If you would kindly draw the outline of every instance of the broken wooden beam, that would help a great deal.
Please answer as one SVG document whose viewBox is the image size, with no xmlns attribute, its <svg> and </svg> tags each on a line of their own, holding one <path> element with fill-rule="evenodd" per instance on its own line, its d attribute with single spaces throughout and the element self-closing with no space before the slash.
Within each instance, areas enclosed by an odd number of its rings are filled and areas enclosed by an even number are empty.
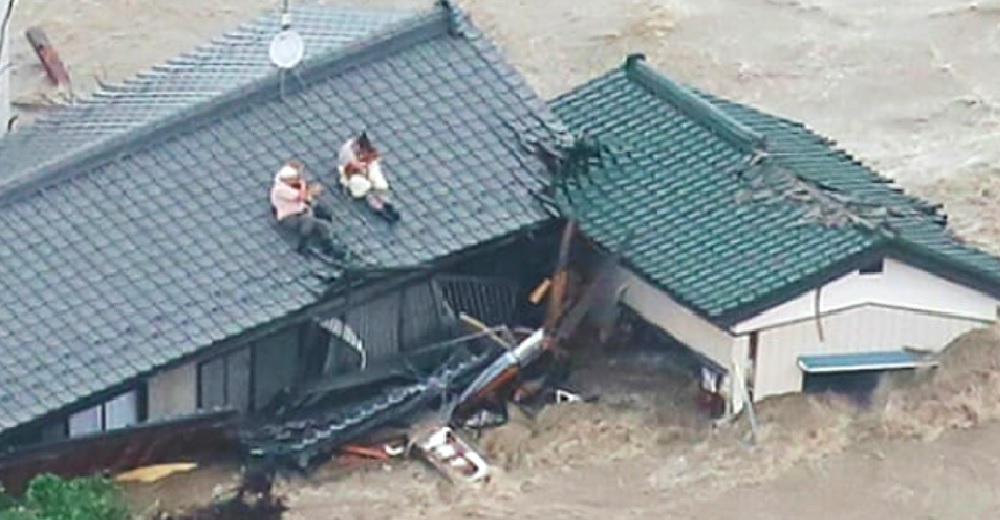
<svg viewBox="0 0 1000 520">
<path fill-rule="evenodd" d="M 568 266 L 570 249 L 575 230 L 576 222 L 570 219 L 566 224 L 562 235 L 556 268 L 552 279 L 552 283 L 549 292 L 549 303 L 546 315 L 544 328 L 551 333 L 562 316 L 564 300 L 568 279 Z"/>
<path fill-rule="evenodd" d="M 353 444 L 349 444 L 340 447 L 339 450 L 342 454 L 348 455 L 352 455 L 364 458 L 379 460 L 388 460 L 390 457 L 383 448 Z"/>
<path fill-rule="evenodd" d="M 60 86 L 71 86 L 71 81 L 68 72 L 55 48 L 50 42 L 46 34 L 42 28 L 36 26 L 28 29 L 25 34 L 27 39 L 43 67 L 49 80 L 53 85 Z"/>
<path fill-rule="evenodd" d="M 539 304 L 546 296 L 552 284 L 552 280 L 549 278 L 545 278 L 531 293 L 529 297 L 530 302 L 535 305 Z"/>
</svg>

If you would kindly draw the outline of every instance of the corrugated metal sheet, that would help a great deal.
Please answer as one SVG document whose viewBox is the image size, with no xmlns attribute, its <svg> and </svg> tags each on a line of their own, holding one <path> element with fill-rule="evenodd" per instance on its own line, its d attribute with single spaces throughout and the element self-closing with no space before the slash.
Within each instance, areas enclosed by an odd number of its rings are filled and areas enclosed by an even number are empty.
<svg viewBox="0 0 1000 520">
<path fill-rule="evenodd" d="M 455 275 L 441 275 L 436 280 L 442 289 L 445 300 L 455 311 L 467 314 L 491 326 L 512 324 L 516 317 L 516 308 L 518 287 L 516 283 L 505 279 Z"/>
<path fill-rule="evenodd" d="M 412 286 L 406 289 L 402 296 L 403 300 L 400 319 L 401 333 L 401 347 L 405 349 L 417 347 L 437 341 L 442 338 L 447 317 L 448 308 L 442 299 L 442 295 L 433 282 L 429 282 Z"/>
<path fill-rule="evenodd" d="M 802 390 L 802 373 L 797 363 L 798 357 L 812 355 L 858 353 L 891 348 L 914 347 L 940 352 L 951 340 L 966 332 L 987 325 L 982 322 L 898 308 L 866 306 L 828 315 L 822 319 L 823 340 L 820 339 L 815 321 L 800 322 L 760 332 L 757 363 L 754 382 L 755 398 Z"/>
<path fill-rule="evenodd" d="M 349 309 L 346 313 L 344 321 L 363 341 L 369 366 L 375 365 L 391 357 L 399 352 L 399 319 L 401 307 L 401 293 L 393 292 L 383 297 Z"/>
</svg>

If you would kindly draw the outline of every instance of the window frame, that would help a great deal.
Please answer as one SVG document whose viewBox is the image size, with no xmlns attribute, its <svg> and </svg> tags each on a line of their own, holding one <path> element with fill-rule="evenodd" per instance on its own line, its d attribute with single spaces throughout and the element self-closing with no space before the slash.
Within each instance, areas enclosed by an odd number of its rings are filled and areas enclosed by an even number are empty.
<svg viewBox="0 0 1000 520">
<path fill-rule="evenodd" d="M 62 422 L 65 439 L 78 438 L 84 436 L 97 434 L 124 429 L 135 426 L 144 422 L 143 409 L 141 402 L 144 394 L 138 386 L 118 393 L 96 404 L 68 414 Z M 133 423 L 122 426 L 118 426 L 108 429 L 108 405 L 117 400 L 129 394 L 133 396 L 132 401 Z M 98 410 L 98 421 L 97 429 L 74 435 L 72 425 L 73 417 L 95 409 Z"/>
<path fill-rule="evenodd" d="M 884 273 L 885 263 L 884 258 L 880 258 L 858 268 L 858 274 L 862 276 L 872 276 L 879 275 Z"/>
<path fill-rule="evenodd" d="M 196 363 L 196 408 L 201 411 L 208 411 L 226 409 L 233 409 L 242 413 L 254 409 L 254 391 L 255 381 L 254 366 L 256 355 L 252 343 L 236 349 L 231 350 Z M 222 407 L 205 408 L 204 392 L 205 388 L 203 373 L 206 366 L 221 361 L 222 373 Z M 247 355 L 247 368 L 245 405 L 243 409 L 234 407 L 230 393 L 231 379 L 231 363 L 240 355 Z"/>
</svg>

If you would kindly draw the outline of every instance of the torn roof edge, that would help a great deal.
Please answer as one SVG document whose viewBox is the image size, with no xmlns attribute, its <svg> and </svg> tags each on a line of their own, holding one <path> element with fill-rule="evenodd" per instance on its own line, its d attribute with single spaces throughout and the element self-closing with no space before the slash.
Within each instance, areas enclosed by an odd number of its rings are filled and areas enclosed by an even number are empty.
<svg viewBox="0 0 1000 520">
<path fill-rule="evenodd" d="M 228 30 L 171 57 L 161 62 L 150 65 L 121 80 L 107 82 L 97 79 L 98 90 L 78 97 L 79 102 L 86 102 L 95 97 L 105 97 L 122 92 L 137 93 L 144 87 L 156 86 L 156 82 L 150 84 L 150 80 L 162 80 L 162 72 L 174 72 L 205 64 L 197 60 L 211 60 L 219 58 L 223 48 L 238 46 L 248 46 L 266 42 L 271 36 L 262 33 L 269 29 L 280 30 L 281 9 L 265 9 L 259 16 L 242 22 Z M 376 10 L 346 7 L 336 7 L 336 13 L 325 13 L 332 5 L 315 4 L 291 6 L 290 10 L 297 20 L 306 15 L 317 15 L 321 17 L 353 17 L 379 15 L 415 15 L 421 12 L 416 10 L 392 9 L 382 9 Z M 48 120 L 66 112 L 58 112 L 51 115 L 43 115 L 38 121 Z M 315 25 L 315 23 L 307 23 L 304 25 Z"/>
<path fill-rule="evenodd" d="M 37 167 L 11 179 L 0 179 L 0 207 L 24 195 L 41 191 L 128 153 L 139 143 L 154 139 L 158 141 L 211 115 L 235 109 L 263 96 L 272 96 L 280 90 L 283 75 L 276 68 L 268 75 L 238 88 L 198 102 L 176 113 L 140 124 L 133 129 L 87 145 L 68 156 Z M 296 73 L 306 85 L 317 78 L 342 74 L 363 64 L 426 42 L 443 35 L 453 35 L 454 18 L 459 11 L 446 0 L 439 0 L 431 11 L 415 11 L 413 15 L 348 45 L 305 61 Z"/>
</svg>

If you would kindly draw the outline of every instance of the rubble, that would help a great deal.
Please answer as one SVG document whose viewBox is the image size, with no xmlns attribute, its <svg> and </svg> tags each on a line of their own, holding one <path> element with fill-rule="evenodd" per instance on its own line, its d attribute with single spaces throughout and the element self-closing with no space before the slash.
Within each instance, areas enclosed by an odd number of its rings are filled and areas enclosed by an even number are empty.
<svg viewBox="0 0 1000 520">
<path fill-rule="evenodd" d="M 319 396 L 319 404 L 300 409 L 291 405 L 291 412 L 272 423 L 241 432 L 241 439 L 249 455 L 257 459 L 274 461 L 275 465 L 304 470 L 329 459 L 339 447 L 358 439 L 380 427 L 410 419 L 417 415 L 429 413 L 432 404 L 441 404 L 449 393 L 462 388 L 497 356 L 496 348 L 489 348 L 474 352 L 464 347 L 456 350 L 452 357 L 430 376 L 410 384 L 388 384 L 368 396 L 352 403 L 328 405 L 323 403 L 331 396 Z M 313 395 L 305 401 L 318 399 Z"/>
<path fill-rule="evenodd" d="M 280 520 L 288 508 L 282 498 L 272 498 L 268 500 L 249 503 L 236 499 L 232 499 L 212 504 L 208 506 L 191 511 L 174 514 L 161 514 L 155 520 Z"/>
<path fill-rule="evenodd" d="M 482 455 L 465 439 L 454 429 L 449 426 L 441 426 L 415 442 L 414 446 L 418 453 L 424 458 L 451 482 L 462 481 L 468 483 L 478 483 L 488 481 L 489 477 L 493 470 Z"/>
</svg>

